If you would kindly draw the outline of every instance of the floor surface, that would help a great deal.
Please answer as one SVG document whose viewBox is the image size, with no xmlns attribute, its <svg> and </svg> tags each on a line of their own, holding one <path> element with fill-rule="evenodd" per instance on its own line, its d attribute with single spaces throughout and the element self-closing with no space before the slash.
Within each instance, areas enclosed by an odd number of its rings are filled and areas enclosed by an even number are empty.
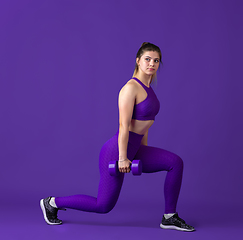
<svg viewBox="0 0 243 240">
<path fill-rule="evenodd" d="M 118 204 L 109 214 L 103 214 L 87 213 L 68 209 L 67 211 L 59 211 L 58 215 L 63 221 L 63 225 L 54 226 L 50 226 L 45 223 L 37 200 L 35 205 L 22 205 L 20 206 L 8 204 L 2 204 L 0 218 L 0 224 L 1 228 L 0 235 L 0 239 L 9 240 L 36 239 L 56 239 L 60 240 L 65 239 L 83 239 L 92 240 L 103 239 L 107 240 L 112 239 L 174 239 L 187 240 L 232 239 L 236 240 L 243 239 L 243 222 L 241 216 L 242 213 L 237 214 L 237 207 L 229 209 L 225 207 L 211 206 L 211 209 L 207 206 L 202 205 L 193 207 L 191 212 L 181 211 L 179 215 L 196 228 L 196 232 L 183 232 L 172 230 L 168 230 L 160 229 L 159 225 L 161 217 L 156 210 L 156 206 L 145 207 L 141 205 L 136 205 L 135 207 Z M 214 213 L 212 210 L 214 207 Z"/>
</svg>

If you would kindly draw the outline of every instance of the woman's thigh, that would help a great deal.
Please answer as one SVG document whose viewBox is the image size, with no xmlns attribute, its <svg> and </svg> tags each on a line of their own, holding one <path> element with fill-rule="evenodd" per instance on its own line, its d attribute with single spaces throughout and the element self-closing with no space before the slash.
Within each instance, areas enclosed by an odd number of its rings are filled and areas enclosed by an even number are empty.
<svg viewBox="0 0 243 240">
<path fill-rule="evenodd" d="M 108 167 L 110 161 L 116 161 L 119 159 L 118 138 L 118 133 L 114 136 L 104 144 L 100 152 L 99 160 L 100 178 L 97 203 L 103 205 L 108 205 L 111 207 L 115 205 L 120 193 L 124 178 L 124 173 L 121 173 L 117 176 L 112 176 L 109 174 Z M 141 137 L 136 134 L 129 132 L 129 141 L 127 149 L 127 155 L 129 159 L 133 159 L 138 150 L 140 146 Z"/>
<path fill-rule="evenodd" d="M 140 145 L 139 149 L 136 154 L 134 158 L 135 159 L 141 160 L 143 172 L 148 173 L 162 171 L 169 171 L 173 169 L 174 168 L 183 168 L 183 162 L 181 158 L 177 155 L 169 151 L 159 148 L 150 146 Z"/>
<path fill-rule="evenodd" d="M 97 200 L 97 204 L 100 205 L 106 205 L 109 209 L 113 208 L 119 196 L 123 181 L 124 177 L 123 173 L 118 175 L 120 176 L 112 176 L 109 174 L 108 167 L 110 161 L 118 160 L 119 155 L 118 152 L 118 145 L 117 138 L 118 137 L 114 136 L 104 144 L 100 152 L 99 159 L 100 180 L 99 185 Z"/>
</svg>

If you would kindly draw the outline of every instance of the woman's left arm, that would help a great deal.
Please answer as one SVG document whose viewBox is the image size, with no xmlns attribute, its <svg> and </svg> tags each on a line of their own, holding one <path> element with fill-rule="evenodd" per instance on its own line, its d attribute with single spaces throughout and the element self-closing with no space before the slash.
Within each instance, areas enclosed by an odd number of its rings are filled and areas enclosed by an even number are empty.
<svg viewBox="0 0 243 240">
<path fill-rule="evenodd" d="M 141 145 L 146 145 L 147 147 L 148 134 L 148 130 L 147 130 L 143 137 L 141 141 Z"/>
</svg>

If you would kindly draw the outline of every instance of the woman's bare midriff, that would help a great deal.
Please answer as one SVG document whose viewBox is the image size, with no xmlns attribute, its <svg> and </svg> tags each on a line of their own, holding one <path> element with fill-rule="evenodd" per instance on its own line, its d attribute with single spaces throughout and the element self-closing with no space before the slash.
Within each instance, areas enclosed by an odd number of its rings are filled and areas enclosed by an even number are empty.
<svg viewBox="0 0 243 240">
<path fill-rule="evenodd" d="M 134 132 L 141 135 L 144 135 L 150 127 L 151 127 L 154 122 L 154 120 L 149 120 L 145 121 L 132 119 L 131 122 L 131 124 L 129 128 L 129 131 Z"/>
</svg>

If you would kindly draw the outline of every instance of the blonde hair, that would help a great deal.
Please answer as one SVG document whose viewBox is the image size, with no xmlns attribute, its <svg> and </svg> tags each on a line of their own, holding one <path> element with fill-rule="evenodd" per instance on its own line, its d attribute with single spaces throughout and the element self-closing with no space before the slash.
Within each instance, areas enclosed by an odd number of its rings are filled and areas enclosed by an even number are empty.
<svg viewBox="0 0 243 240">
<path fill-rule="evenodd" d="M 162 56 L 161 51 L 159 47 L 151 43 L 147 42 L 143 42 L 137 53 L 136 58 L 136 59 L 137 60 L 138 57 L 139 61 L 142 55 L 143 55 L 145 51 L 154 51 L 158 52 L 160 59 L 161 64 L 163 64 L 162 61 Z M 137 61 L 136 60 L 133 76 L 134 78 L 137 73 L 139 68 L 137 62 Z M 151 83 L 153 82 L 157 82 L 157 75 L 156 73 L 152 75 L 152 79 Z"/>
</svg>

